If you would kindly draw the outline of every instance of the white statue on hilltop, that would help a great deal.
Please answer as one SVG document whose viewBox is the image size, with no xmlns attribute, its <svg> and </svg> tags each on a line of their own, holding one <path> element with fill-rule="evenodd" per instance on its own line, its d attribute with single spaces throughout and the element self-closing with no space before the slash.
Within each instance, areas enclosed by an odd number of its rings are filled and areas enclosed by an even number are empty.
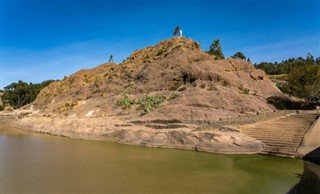
<svg viewBox="0 0 320 194">
<path fill-rule="evenodd" d="M 182 37 L 182 33 L 183 33 L 182 29 L 180 29 L 179 34 L 180 37 Z"/>
</svg>

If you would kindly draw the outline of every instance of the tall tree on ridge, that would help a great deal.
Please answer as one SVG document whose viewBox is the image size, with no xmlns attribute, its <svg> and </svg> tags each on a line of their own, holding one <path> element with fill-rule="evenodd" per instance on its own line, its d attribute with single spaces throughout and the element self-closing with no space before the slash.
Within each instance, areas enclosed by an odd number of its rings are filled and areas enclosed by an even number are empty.
<svg viewBox="0 0 320 194">
<path fill-rule="evenodd" d="M 241 59 L 246 60 L 246 59 L 245 55 L 241 52 L 238 52 L 236 53 L 231 57 L 237 59 Z"/>
<path fill-rule="evenodd" d="M 221 40 L 217 39 L 210 45 L 210 50 L 207 52 L 211 55 L 213 55 L 217 58 L 214 59 L 224 59 L 224 55 L 222 51 L 221 44 L 220 46 L 220 41 Z"/>
<path fill-rule="evenodd" d="M 176 26 L 173 33 L 174 36 L 178 36 L 181 29 L 179 26 Z"/>
</svg>

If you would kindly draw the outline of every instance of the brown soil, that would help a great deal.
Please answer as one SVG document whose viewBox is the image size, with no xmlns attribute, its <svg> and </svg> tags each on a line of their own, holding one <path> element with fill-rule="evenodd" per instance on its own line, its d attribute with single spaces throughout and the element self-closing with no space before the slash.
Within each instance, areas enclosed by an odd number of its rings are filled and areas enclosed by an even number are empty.
<svg viewBox="0 0 320 194">
<path fill-rule="evenodd" d="M 160 42 L 159 44 L 136 51 L 121 64 L 106 63 L 89 70 L 80 70 L 64 80 L 52 83 L 47 88 L 43 89 L 32 106 L 41 113 L 47 114 L 82 117 L 124 116 L 131 119 L 142 120 L 162 119 L 166 120 L 177 119 L 185 122 L 204 123 L 215 121 L 227 117 L 237 117 L 244 113 L 259 113 L 272 111 L 276 109 L 266 102 L 266 98 L 277 95 L 281 95 L 281 93 L 268 78 L 263 71 L 255 69 L 253 65 L 243 60 L 233 59 L 215 60 L 214 57 L 201 50 L 199 43 L 183 37 L 176 37 Z M 166 100 L 159 108 L 145 115 L 141 115 L 141 111 L 136 104 L 127 109 L 116 106 L 117 100 L 121 99 L 124 92 L 128 94 L 130 98 L 137 101 L 146 95 L 153 96 L 165 96 Z M 175 99 L 169 98 L 177 94 Z"/>
</svg>

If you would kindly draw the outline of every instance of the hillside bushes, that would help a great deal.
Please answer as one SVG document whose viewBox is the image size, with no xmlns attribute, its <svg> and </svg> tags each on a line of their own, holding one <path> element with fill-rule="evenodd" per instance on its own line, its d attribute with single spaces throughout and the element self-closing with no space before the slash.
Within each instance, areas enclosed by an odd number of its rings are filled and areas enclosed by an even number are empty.
<svg viewBox="0 0 320 194">
<path fill-rule="evenodd" d="M 138 101 L 139 110 L 141 110 L 141 115 L 146 114 L 153 110 L 157 108 L 164 102 L 166 98 L 163 96 L 148 96 L 148 95 Z"/>
<path fill-rule="evenodd" d="M 127 93 L 123 93 L 121 97 L 116 102 L 116 106 L 120 107 L 123 109 L 130 109 L 133 105 L 137 105 L 137 110 L 139 110 L 141 111 L 141 115 L 144 115 L 154 110 L 155 109 L 159 108 L 161 104 L 165 102 L 167 98 L 165 96 L 161 95 L 149 96 L 147 95 L 143 97 L 138 100 L 131 99 Z M 180 93 L 172 93 L 168 100 L 168 101 L 173 100 L 180 97 Z"/>
<path fill-rule="evenodd" d="M 305 65 L 307 66 L 297 67 L 295 68 L 288 74 L 287 79 L 287 83 L 284 84 L 280 86 L 280 89 L 284 92 L 293 96 L 300 97 L 298 98 L 303 98 L 308 102 L 317 101 L 315 102 L 320 102 L 320 66 L 318 65 Z"/>
<path fill-rule="evenodd" d="M 4 88 L 4 93 L 2 96 L 2 101 L 5 105 L 9 105 L 13 107 L 14 108 L 19 108 L 34 101 L 41 90 L 42 89 L 47 86 L 52 82 L 55 80 L 48 80 L 37 84 L 29 83 L 29 84 L 20 80 L 18 83 L 15 82 L 5 87 Z"/>
<path fill-rule="evenodd" d="M 277 87 L 283 92 L 289 95 L 305 99 L 305 102 L 308 103 L 313 102 L 320 103 L 320 57 L 314 59 L 314 57 L 309 53 L 305 59 L 301 57 L 295 58 L 291 58 L 280 63 L 268 63 L 264 62 L 259 64 L 256 64 L 255 67 L 264 70 L 267 74 L 272 75 L 281 75 L 280 79 L 283 80 L 279 83 L 277 83 Z"/>
</svg>

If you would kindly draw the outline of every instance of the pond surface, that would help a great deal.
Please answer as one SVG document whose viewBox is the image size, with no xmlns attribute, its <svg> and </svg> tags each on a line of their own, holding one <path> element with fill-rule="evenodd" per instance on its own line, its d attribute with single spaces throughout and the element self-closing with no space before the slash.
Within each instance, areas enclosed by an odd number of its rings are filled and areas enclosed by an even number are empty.
<svg viewBox="0 0 320 194">
<path fill-rule="evenodd" d="M 0 193 L 240 193 L 282 193 L 295 192 L 294 188 L 300 180 L 305 168 L 303 160 L 257 155 L 227 155 L 203 153 L 192 151 L 150 148 L 123 145 L 111 142 L 79 140 L 42 134 L 27 132 L 15 129 L 2 128 L 0 133 L 1 165 L 0 173 L 1 181 Z M 315 188 L 314 184 L 310 186 L 302 186 L 302 189 Z M 315 179 L 315 185 L 319 185 L 319 175 Z M 315 165 L 315 168 L 319 170 L 319 166 Z"/>
</svg>

